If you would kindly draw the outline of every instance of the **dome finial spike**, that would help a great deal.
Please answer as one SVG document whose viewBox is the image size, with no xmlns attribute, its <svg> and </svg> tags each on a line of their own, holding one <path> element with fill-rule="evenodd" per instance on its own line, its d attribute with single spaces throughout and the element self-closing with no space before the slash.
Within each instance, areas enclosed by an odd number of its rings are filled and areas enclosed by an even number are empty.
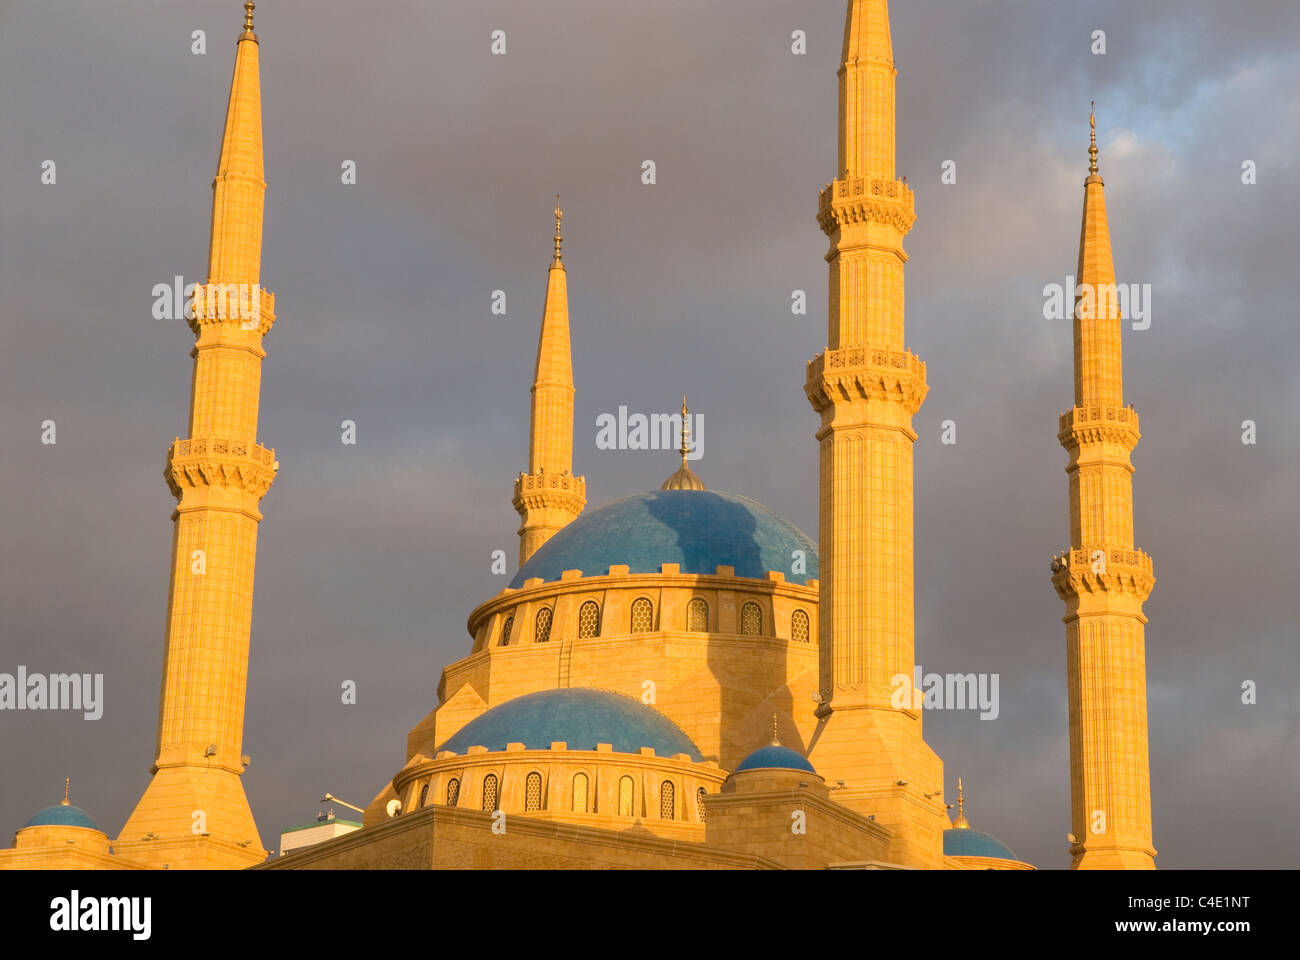
<svg viewBox="0 0 1300 960">
<path fill-rule="evenodd" d="M 69 793 L 70 791 L 70 777 L 65 777 L 65 784 L 64 795 L 61 804 L 65 806 L 70 805 Z"/>
<path fill-rule="evenodd" d="M 683 466 L 685 467 L 687 462 L 687 457 L 690 451 L 689 439 L 690 435 L 689 418 L 686 395 L 683 393 L 681 411 L 682 421 L 680 455 L 681 453 Z"/>
<path fill-rule="evenodd" d="M 560 196 L 557 192 L 556 197 L 556 206 L 554 210 L 555 220 L 555 232 L 554 243 L 555 247 L 554 262 L 558 264 L 562 262 L 562 225 L 563 213 L 560 203 Z"/>
<path fill-rule="evenodd" d="M 1096 136 L 1095 101 L 1091 101 L 1090 127 L 1091 133 L 1091 141 L 1089 150 L 1090 160 L 1090 175 L 1098 175 L 1098 150 Z"/>
<path fill-rule="evenodd" d="M 247 34 L 253 34 L 253 24 L 255 4 L 252 0 L 248 0 L 244 4 L 245 11 L 244 32 Z"/>
<path fill-rule="evenodd" d="M 779 738 L 779 722 L 778 715 L 774 713 L 772 717 L 772 722 L 773 730 L 771 746 L 780 746 L 781 744 Z"/>
<path fill-rule="evenodd" d="M 688 460 L 691 451 L 689 413 L 686 397 L 684 394 L 682 398 L 681 417 L 680 444 L 681 466 L 661 487 L 665 490 L 694 490 L 701 491 L 706 489 L 704 483 L 689 469 Z"/>
<path fill-rule="evenodd" d="M 971 829 L 969 822 L 964 814 L 964 788 L 962 778 L 958 777 L 958 816 L 954 824 L 954 829 Z"/>
</svg>

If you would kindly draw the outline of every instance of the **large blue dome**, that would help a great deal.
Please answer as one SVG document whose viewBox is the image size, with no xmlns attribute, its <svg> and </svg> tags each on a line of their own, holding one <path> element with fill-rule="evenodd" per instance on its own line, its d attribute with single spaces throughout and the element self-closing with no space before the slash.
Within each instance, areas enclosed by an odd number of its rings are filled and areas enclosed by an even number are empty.
<svg viewBox="0 0 1300 960">
<path fill-rule="evenodd" d="M 677 563 L 682 574 L 715 574 L 717 566 L 733 566 L 737 576 L 762 580 L 768 571 L 782 571 L 788 581 L 801 584 L 818 577 L 817 544 L 792 524 L 755 501 L 735 494 L 690 490 L 661 490 L 632 495 L 583 514 L 544 544 L 517 573 L 510 586 L 516 589 L 531 578 L 557 582 L 565 570 L 581 570 L 585 576 L 605 576 L 613 565 L 628 565 L 630 573 L 660 573 L 662 563 Z M 793 551 L 804 552 L 804 573 L 793 573 Z"/>
<path fill-rule="evenodd" d="M 46 826 L 51 825 L 89 828 L 95 831 L 99 829 L 88 813 L 79 807 L 69 804 L 55 804 L 37 811 L 23 827 Z"/>
<path fill-rule="evenodd" d="M 943 831 L 943 851 L 946 856 L 966 856 L 1018 860 L 1015 854 L 1004 844 L 991 835 L 972 829 L 965 828 L 959 829 L 954 828 Z"/>
<path fill-rule="evenodd" d="M 615 752 L 637 754 L 642 747 L 652 748 L 662 758 L 688 753 L 696 763 L 703 760 L 699 750 L 686 734 L 663 714 L 633 698 L 610 692 L 583 688 L 569 688 L 537 692 L 513 699 L 487 711 L 464 726 L 437 750 L 465 754 L 470 747 L 481 746 L 491 751 L 504 751 L 508 743 L 523 743 L 529 750 L 549 750 L 552 742 L 565 742 L 569 750 L 595 750 L 598 743 L 610 743 Z"/>
</svg>

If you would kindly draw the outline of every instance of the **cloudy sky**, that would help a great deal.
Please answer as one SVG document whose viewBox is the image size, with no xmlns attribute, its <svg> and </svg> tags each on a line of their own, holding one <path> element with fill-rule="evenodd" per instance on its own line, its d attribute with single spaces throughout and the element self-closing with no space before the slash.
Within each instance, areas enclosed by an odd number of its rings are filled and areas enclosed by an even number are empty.
<svg viewBox="0 0 1300 960">
<path fill-rule="evenodd" d="M 277 296 L 278 323 L 266 342 L 260 442 L 276 449 L 282 470 L 263 504 L 244 750 L 253 760 L 244 781 L 266 845 L 316 814 L 325 790 L 364 805 L 404 762 L 406 731 L 435 706 L 440 669 L 467 653 L 466 615 L 505 584 L 489 570 L 494 548 L 516 555 L 511 480 L 526 465 L 529 389 L 549 259 L 554 193 L 563 194 L 577 386 L 576 469 L 587 475 L 592 505 L 658 485 L 675 467 L 671 453 L 597 451 L 595 417 L 606 411 L 673 411 L 683 391 L 708 424 L 699 472 L 711 488 L 742 492 L 817 532 L 817 419 L 803 395 L 804 364 L 826 345 L 826 241 L 814 221 L 818 188 L 833 176 L 843 0 L 324 2 L 273 0 L 259 5 L 267 180 L 263 281 Z M 1091 100 L 1095 101 L 1118 279 L 1152 286 L 1151 329 L 1125 333 L 1125 396 L 1141 413 L 1144 436 L 1135 454 L 1136 542 L 1154 557 L 1158 584 L 1146 606 L 1154 835 L 1161 867 L 1295 866 L 1300 859 L 1294 809 L 1300 790 L 1300 646 L 1295 565 L 1300 464 L 1295 275 L 1300 68 L 1300 7 L 1279 0 L 1104 2 L 907 0 L 892 7 L 898 86 L 898 168 L 916 190 L 918 221 L 907 242 L 907 342 L 928 365 L 930 396 L 916 418 L 917 652 L 926 670 L 1000 674 L 1001 716 L 929 712 L 926 735 L 944 760 L 948 792 L 964 777 L 971 821 L 1041 867 L 1065 866 L 1069 815 L 1064 630 L 1048 562 L 1067 542 L 1065 454 L 1056 442 L 1057 416 L 1073 398 L 1070 325 L 1042 319 L 1043 287 L 1074 272 Z M 0 288 L 5 296 L 0 334 L 0 670 L 103 672 L 107 698 L 102 720 L 57 713 L 0 713 L 0 844 L 73 778 L 73 797 L 115 836 L 147 782 L 154 744 L 173 503 L 160 473 L 169 441 L 186 430 L 193 337 L 184 323 L 150 316 L 155 283 L 203 279 L 215 168 L 242 5 L 234 0 L 0 3 Z M 809 316 L 791 316 L 795 289 L 809 292 Z M 357 421 L 358 445 L 340 444 L 341 420 Z M 492 30 L 507 31 L 507 55 L 489 54 Z M 357 682 L 357 705 L 340 704 L 341 681 Z M 508 292 L 507 316 L 490 313 L 494 289 Z M 957 421 L 957 444 L 939 442 L 944 419 Z M 790 53 L 795 29 L 807 31 L 807 55 Z M 192 31 L 206 30 L 207 54 L 191 54 Z M 639 182 L 646 159 L 658 164 L 657 185 Z M 57 422 L 57 444 L 40 443 L 45 419 Z M 43 161 L 56 161 L 57 184 L 41 184 Z M 357 163 L 357 184 L 339 183 L 346 160 Z M 1241 443 L 1245 419 L 1257 423 L 1258 443 Z M 1242 704 L 1243 682 L 1258 684 L 1258 703 Z M 1105 30 L 1106 54 L 1092 54 L 1093 31 Z M 1243 161 L 1256 164 L 1257 184 L 1242 184 Z"/>
</svg>

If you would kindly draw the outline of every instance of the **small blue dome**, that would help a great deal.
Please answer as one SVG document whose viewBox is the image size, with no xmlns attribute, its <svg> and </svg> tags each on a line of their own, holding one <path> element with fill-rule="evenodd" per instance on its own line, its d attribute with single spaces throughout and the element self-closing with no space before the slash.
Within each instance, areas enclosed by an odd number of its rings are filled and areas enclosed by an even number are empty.
<svg viewBox="0 0 1300 960">
<path fill-rule="evenodd" d="M 99 829 L 88 813 L 75 805 L 54 804 L 40 810 L 31 817 L 24 827 L 44 826 L 51 825 L 81 827 L 97 830 Z"/>
<path fill-rule="evenodd" d="M 972 829 L 960 829 L 952 828 L 944 831 L 943 838 L 944 855 L 949 856 L 963 856 L 982 857 L 1011 860 L 1019 859 L 1005 844 L 988 834 Z"/>
<path fill-rule="evenodd" d="M 529 750 L 549 750 L 552 742 L 565 742 L 569 750 L 595 750 L 598 743 L 610 743 L 615 752 L 636 754 L 643 747 L 652 748 L 659 757 L 687 754 L 696 762 L 703 760 L 699 750 L 684 732 L 660 712 L 630 697 L 606 691 L 579 688 L 534 692 L 508 701 L 473 719 L 437 749 L 464 755 L 471 746 L 482 746 L 491 751 L 504 751 L 508 743 L 523 743 Z"/>
<path fill-rule="evenodd" d="M 734 772 L 739 772 L 747 770 L 776 768 L 793 769 L 815 774 L 815 769 L 805 757 L 793 749 L 777 745 L 769 745 L 753 752 L 741 761 Z"/>
<path fill-rule="evenodd" d="M 690 490 L 658 490 L 630 496 L 584 513 L 544 544 L 519 571 L 509 586 L 518 590 L 531 577 L 554 583 L 567 570 L 581 570 L 585 576 L 605 576 L 613 565 L 628 565 L 630 573 L 659 573 L 663 563 L 677 563 L 682 574 L 713 575 L 718 566 L 733 566 L 737 576 L 762 580 L 768 571 L 782 571 L 788 581 L 801 584 L 818 577 L 817 545 L 792 524 L 755 501 L 735 494 Z M 792 573 L 792 555 L 795 550 L 803 551 L 805 573 Z"/>
</svg>

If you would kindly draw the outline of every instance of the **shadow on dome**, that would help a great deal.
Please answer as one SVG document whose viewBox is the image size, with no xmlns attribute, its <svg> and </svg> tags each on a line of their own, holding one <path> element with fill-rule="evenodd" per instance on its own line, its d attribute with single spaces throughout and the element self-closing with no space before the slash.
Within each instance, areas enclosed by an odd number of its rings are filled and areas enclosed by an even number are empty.
<svg viewBox="0 0 1300 960">
<path fill-rule="evenodd" d="M 731 565 L 742 576 L 763 567 L 762 552 L 756 537 L 758 526 L 754 514 L 742 504 L 710 491 L 659 491 L 650 493 L 644 504 L 652 516 L 676 535 L 675 547 L 682 557 L 682 572 L 714 572 L 718 565 Z"/>
</svg>

